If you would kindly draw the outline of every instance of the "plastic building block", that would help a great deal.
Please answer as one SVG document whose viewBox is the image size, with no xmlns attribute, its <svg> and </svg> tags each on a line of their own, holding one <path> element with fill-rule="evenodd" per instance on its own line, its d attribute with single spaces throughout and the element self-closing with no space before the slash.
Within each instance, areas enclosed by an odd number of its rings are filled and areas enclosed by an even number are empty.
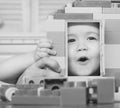
<svg viewBox="0 0 120 108">
<path fill-rule="evenodd" d="M 12 99 L 12 97 L 18 89 L 15 87 L 11 87 L 7 88 L 5 87 L 1 87 L 0 90 L 0 98 L 4 101 L 11 101 Z"/>
<path fill-rule="evenodd" d="M 120 1 L 118 0 L 111 0 L 112 3 L 120 3 Z"/>
<path fill-rule="evenodd" d="M 112 44 L 110 45 L 115 44 L 120 44 L 120 32 L 112 31 L 105 31 L 105 44 Z"/>
<path fill-rule="evenodd" d="M 120 14 L 120 9 L 118 8 L 103 8 L 103 14 Z"/>
<path fill-rule="evenodd" d="M 40 96 L 51 96 L 52 95 L 52 91 L 49 89 L 44 89 L 40 91 Z"/>
<path fill-rule="evenodd" d="M 89 13 L 98 14 L 102 14 L 102 8 L 100 7 L 66 7 L 65 9 L 65 13 Z"/>
<path fill-rule="evenodd" d="M 77 83 L 77 87 L 86 87 L 86 82 L 84 81 L 78 81 Z"/>
<path fill-rule="evenodd" d="M 66 88 L 73 87 L 71 88 L 75 87 L 75 82 L 73 81 L 67 81 L 69 82 L 64 82 L 64 87 L 68 87 Z"/>
<path fill-rule="evenodd" d="M 38 84 L 39 85 L 40 84 L 40 86 L 42 81 L 45 79 L 43 77 L 40 77 L 40 76 L 33 76 L 31 75 L 31 76 L 27 76 L 27 74 L 30 75 L 28 74 L 30 72 L 31 73 L 31 71 L 33 71 L 35 73 L 34 71 L 36 70 L 32 70 L 28 72 L 27 70 L 25 73 L 24 73 L 20 76 L 20 78 L 18 79 L 18 81 L 17 81 L 17 85 L 26 85 L 29 84 L 29 85 L 33 85 L 34 84 L 34 85 L 37 85 Z"/>
<path fill-rule="evenodd" d="M 100 79 L 94 79 L 93 82 L 94 80 L 97 84 L 97 101 L 98 105 L 100 103 L 113 103 L 114 101 L 114 97 L 115 87 L 114 89 L 115 85 L 115 84 L 114 80 L 115 82 L 114 78 L 104 78 Z"/>
<path fill-rule="evenodd" d="M 15 96 L 25 96 L 23 95 L 32 96 L 37 96 L 38 94 L 37 93 L 37 89 L 20 89 L 15 92 Z"/>
<path fill-rule="evenodd" d="M 118 92 L 115 92 L 114 95 L 114 101 L 116 102 L 120 102 L 120 87 L 118 87 Z"/>
<path fill-rule="evenodd" d="M 78 14 L 74 13 L 55 13 L 54 15 L 54 19 L 66 19 L 64 20 L 72 19 L 70 20 L 77 19 L 93 19 L 93 14 L 87 13 L 76 13 Z"/>
<path fill-rule="evenodd" d="M 61 105 L 64 105 L 62 106 L 67 105 L 74 105 L 72 106 L 76 105 L 75 106 L 83 105 L 87 104 L 86 99 L 87 101 L 86 92 L 86 88 L 80 87 L 82 88 L 78 87 L 80 88 L 62 88 L 61 91 Z"/>
<path fill-rule="evenodd" d="M 64 82 L 68 81 L 67 80 L 66 78 L 61 78 L 57 79 L 57 78 L 52 79 L 51 78 L 43 80 L 45 81 L 45 89 L 49 89 L 54 90 L 59 89 L 64 86 Z"/>
<path fill-rule="evenodd" d="M 75 7 L 111 7 L 111 2 L 109 1 L 103 1 L 99 0 L 95 1 L 96 0 L 93 0 L 89 1 L 84 1 L 74 2 L 73 5 Z"/>
<path fill-rule="evenodd" d="M 53 90 L 52 93 L 53 96 L 61 96 L 61 94 L 60 89 L 56 89 L 58 90 Z"/>
<path fill-rule="evenodd" d="M 47 32 L 47 38 L 52 40 L 53 41 L 54 49 L 57 53 L 57 56 L 65 56 L 65 32 L 61 32 L 63 31 L 59 32 L 61 31 L 57 31 L 53 32 Z"/>
<path fill-rule="evenodd" d="M 119 32 L 120 24 L 120 19 L 106 19 L 106 22 L 105 31 L 114 31 L 115 33 L 115 31 Z"/>
<path fill-rule="evenodd" d="M 13 96 L 12 99 L 11 104 L 21 104 L 28 105 L 26 104 L 33 105 L 50 105 L 59 106 L 60 104 L 60 97 L 58 96 L 39 96 L 41 97 L 35 96 Z"/>
</svg>

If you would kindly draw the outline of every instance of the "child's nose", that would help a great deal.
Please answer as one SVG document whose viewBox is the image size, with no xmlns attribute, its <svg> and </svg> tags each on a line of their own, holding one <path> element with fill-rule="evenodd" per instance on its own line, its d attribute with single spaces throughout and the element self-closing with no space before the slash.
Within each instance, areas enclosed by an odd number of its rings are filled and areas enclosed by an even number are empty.
<svg viewBox="0 0 120 108">
<path fill-rule="evenodd" d="M 77 47 L 77 51 L 87 51 L 88 49 L 87 45 L 83 42 L 79 42 L 81 43 L 78 43 Z"/>
</svg>

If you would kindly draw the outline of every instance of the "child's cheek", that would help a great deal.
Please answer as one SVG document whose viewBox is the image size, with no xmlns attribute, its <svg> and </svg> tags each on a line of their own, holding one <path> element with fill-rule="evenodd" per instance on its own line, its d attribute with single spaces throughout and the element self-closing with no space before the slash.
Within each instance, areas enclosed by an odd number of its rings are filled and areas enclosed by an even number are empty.
<svg viewBox="0 0 120 108">
<path fill-rule="evenodd" d="M 91 55 L 95 56 L 99 56 L 100 54 L 100 45 L 96 43 L 97 44 L 89 45 L 89 50 L 90 48 Z"/>
</svg>

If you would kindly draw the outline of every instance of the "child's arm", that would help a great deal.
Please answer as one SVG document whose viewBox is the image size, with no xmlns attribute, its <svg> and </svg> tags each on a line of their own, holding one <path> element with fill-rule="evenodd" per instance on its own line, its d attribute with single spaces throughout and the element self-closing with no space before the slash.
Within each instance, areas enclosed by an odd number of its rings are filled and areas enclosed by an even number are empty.
<svg viewBox="0 0 120 108">
<path fill-rule="evenodd" d="M 53 48 L 52 42 L 50 40 L 46 39 L 41 39 L 40 42 L 37 47 L 35 51 L 21 55 L 12 57 L 11 58 L 4 61 L 0 63 L 0 80 L 11 83 L 15 83 L 18 78 L 29 66 L 33 64 L 37 61 L 44 57 L 49 57 L 47 56 L 54 55 L 52 56 L 56 55 L 56 51 L 55 51 L 51 48 Z"/>
<path fill-rule="evenodd" d="M 34 57 L 34 52 L 30 52 L 32 53 L 28 53 L 21 55 L 12 57 L 2 62 L 1 61 L 0 68 L 0 80 L 7 82 L 11 82 L 10 81 L 12 82 L 13 80 L 17 80 L 17 79 L 19 76 L 20 75 L 24 72 L 25 69 L 35 62 Z"/>
</svg>

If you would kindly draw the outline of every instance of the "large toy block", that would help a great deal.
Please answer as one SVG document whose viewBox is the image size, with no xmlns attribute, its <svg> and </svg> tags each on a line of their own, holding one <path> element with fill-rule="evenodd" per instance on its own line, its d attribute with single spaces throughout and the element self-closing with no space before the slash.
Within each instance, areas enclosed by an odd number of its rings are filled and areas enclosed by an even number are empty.
<svg viewBox="0 0 120 108">
<path fill-rule="evenodd" d="M 120 56 L 120 45 L 118 44 L 109 44 L 105 45 L 105 50 L 106 48 L 105 53 L 105 59 L 106 57 L 105 62 L 106 69 L 110 69 L 108 70 L 112 72 L 113 70 L 113 72 L 116 71 L 120 70 L 119 68 L 120 66 L 120 60 L 119 62 Z M 111 50 L 113 52 L 111 55 Z"/>
<path fill-rule="evenodd" d="M 39 96 L 41 97 L 35 96 L 13 96 L 12 99 L 11 104 L 17 105 L 17 104 L 32 105 L 48 105 L 59 106 L 60 104 L 60 97 L 58 96 Z"/>
<path fill-rule="evenodd" d="M 86 100 L 87 102 L 86 93 L 86 88 L 82 87 L 80 88 L 62 88 L 61 91 L 61 105 L 64 105 L 62 106 L 67 105 L 69 105 L 72 106 L 70 105 L 75 106 L 83 105 L 87 104 Z"/>
<path fill-rule="evenodd" d="M 70 20 L 77 19 L 93 19 L 93 14 L 87 13 L 76 13 L 78 14 L 74 13 L 55 13 L 54 15 L 54 19 L 66 19 L 64 20 L 72 19 Z"/>
<path fill-rule="evenodd" d="M 120 24 L 120 19 L 116 19 L 112 18 L 114 19 L 106 19 L 105 22 L 106 20 L 105 24 L 106 22 L 105 31 L 114 31 L 115 33 L 115 31 L 119 32 Z M 114 15 L 113 14 L 113 16 L 114 16 Z"/>
<path fill-rule="evenodd" d="M 120 14 L 120 9 L 118 8 L 103 8 L 103 14 L 114 14 L 112 15 L 116 14 Z"/>
<path fill-rule="evenodd" d="M 47 38 L 53 41 L 53 45 L 54 49 L 57 53 L 57 56 L 64 56 L 65 54 L 65 50 L 66 52 L 65 48 L 66 50 L 65 43 L 65 32 L 60 31 L 62 32 L 57 31 L 59 32 L 54 31 L 56 32 L 47 32 Z"/>
<path fill-rule="evenodd" d="M 106 69 L 105 76 L 108 77 L 115 77 L 115 92 L 118 92 L 118 88 L 120 87 L 120 69 Z"/>
<path fill-rule="evenodd" d="M 110 45 L 115 44 L 120 44 L 120 32 L 112 31 L 105 31 L 105 44 L 112 44 Z"/>
<path fill-rule="evenodd" d="M 40 25 L 40 29 L 42 32 L 55 31 L 65 31 L 65 20 L 56 20 L 52 18 L 53 19 L 49 18 L 47 19 L 49 20 L 47 20 L 43 23 Z M 56 28 L 57 28 L 57 29 L 56 30 Z"/>
<path fill-rule="evenodd" d="M 97 83 L 97 102 L 98 104 L 103 103 L 113 103 L 114 102 L 114 98 L 115 86 L 115 79 L 113 78 L 107 78 L 109 77 L 105 78 L 95 79 L 93 81 Z"/>
<path fill-rule="evenodd" d="M 54 90 L 59 89 L 64 86 L 64 82 L 68 81 L 67 80 L 66 78 L 61 78 L 57 79 L 57 78 L 52 79 L 51 78 L 43 80 L 45 81 L 45 86 L 44 84 L 45 89 L 49 89 Z"/>
<path fill-rule="evenodd" d="M 75 1 L 73 4 L 74 7 L 111 7 L 111 2 L 109 1 L 103 1 L 99 0 L 95 1 L 96 0 L 92 0 L 90 1 Z"/>
<path fill-rule="evenodd" d="M 109 19 L 114 20 L 112 19 L 116 20 L 120 19 L 120 14 L 101 14 L 97 13 L 99 14 L 95 13 L 97 14 L 93 14 L 93 19 L 99 20 L 103 19 L 104 20 Z"/>
<path fill-rule="evenodd" d="M 100 7 L 66 7 L 65 9 L 65 13 L 89 13 L 98 14 L 102 14 L 102 8 Z"/>
</svg>

